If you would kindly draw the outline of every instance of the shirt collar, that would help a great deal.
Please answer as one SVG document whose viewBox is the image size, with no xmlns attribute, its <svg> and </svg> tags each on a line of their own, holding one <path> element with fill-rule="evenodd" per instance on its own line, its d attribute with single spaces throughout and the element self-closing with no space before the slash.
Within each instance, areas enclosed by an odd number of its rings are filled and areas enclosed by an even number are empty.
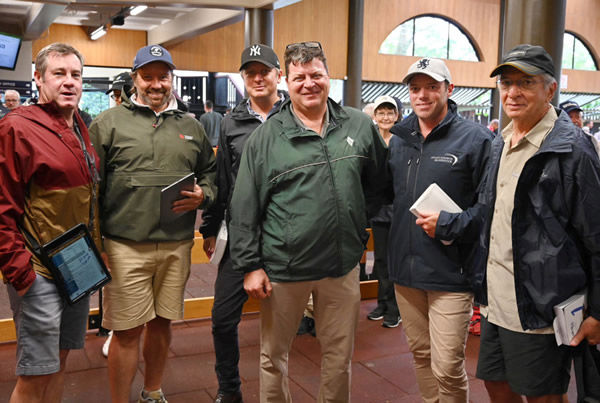
<svg viewBox="0 0 600 403">
<path fill-rule="evenodd" d="M 527 141 L 539 149 L 547 135 L 553 128 L 558 117 L 554 107 L 550 106 L 543 117 L 519 142 Z M 502 136 L 505 142 L 510 142 L 514 132 L 513 123 L 512 120 L 502 132 Z"/>
<path fill-rule="evenodd" d="M 157 112 L 150 108 L 150 106 L 143 104 L 138 102 L 137 98 L 137 94 L 133 94 L 130 99 L 132 103 L 139 107 L 151 109 L 154 112 L 156 116 L 158 116 L 163 113 L 170 110 L 177 110 L 178 108 L 177 100 L 173 93 L 171 94 L 168 105 L 167 106 L 163 111 L 159 112 Z"/>
</svg>

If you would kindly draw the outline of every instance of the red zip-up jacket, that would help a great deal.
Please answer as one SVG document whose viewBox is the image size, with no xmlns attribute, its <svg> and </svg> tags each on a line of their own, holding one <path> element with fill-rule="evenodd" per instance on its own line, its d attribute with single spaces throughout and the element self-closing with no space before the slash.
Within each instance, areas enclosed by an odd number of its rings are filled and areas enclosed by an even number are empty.
<svg viewBox="0 0 600 403">
<path fill-rule="evenodd" d="M 17 291 L 27 287 L 35 280 L 36 272 L 51 279 L 48 271 L 29 250 L 19 229 L 20 224 L 35 236 L 40 244 L 44 244 L 79 223 L 89 224 L 92 214 L 96 223 L 97 209 L 92 205 L 95 186 L 92 174 L 97 171 L 98 158 L 91 144 L 87 130 L 80 116 L 76 112 L 74 118 L 77 122 L 88 153 L 95 166 L 93 171 L 86 160 L 80 141 L 56 108 L 54 103 L 20 107 L 4 117 L 0 122 L 0 267 L 5 282 L 11 284 Z M 94 225 L 94 238 L 99 242 L 98 225 Z"/>
</svg>

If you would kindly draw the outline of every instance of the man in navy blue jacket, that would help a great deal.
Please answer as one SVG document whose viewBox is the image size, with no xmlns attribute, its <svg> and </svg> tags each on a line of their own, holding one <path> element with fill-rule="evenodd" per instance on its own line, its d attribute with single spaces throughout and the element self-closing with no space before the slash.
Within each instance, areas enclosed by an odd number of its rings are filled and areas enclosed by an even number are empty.
<svg viewBox="0 0 600 403">
<path fill-rule="evenodd" d="M 395 284 L 397 303 L 403 318 L 403 327 L 414 359 L 417 379 L 424 402 L 451 401 L 468 402 L 468 382 L 464 363 L 467 332 L 472 312 L 473 293 L 466 268 L 469 253 L 473 245 L 474 224 L 481 215 L 481 206 L 477 204 L 478 194 L 482 186 L 492 135 L 484 126 L 462 119 L 457 113 L 457 105 L 450 99 L 453 89 L 450 73 L 442 60 L 423 58 L 412 65 L 403 81 L 408 85 L 413 113 L 391 130 L 395 134 L 389 142 L 389 166 L 392 176 L 395 197 L 389 244 L 389 262 L 390 278 Z M 446 211 L 420 211 L 417 219 L 408 209 L 433 182 L 440 186 L 462 209 L 461 213 L 450 213 Z"/>
<path fill-rule="evenodd" d="M 476 299 L 482 304 L 481 347 L 476 377 L 483 379 L 493 402 L 521 401 L 520 395 L 526 395 L 529 401 L 562 402 L 568 387 L 571 362 L 571 350 L 566 346 L 557 346 L 552 325 L 553 307 L 587 287 L 590 314 L 571 343 L 576 345 L 585 338 L 593 345 L 600 341 L 600 217 L 596 212 L 600 202 L 600 166 L 596 152 L 581 130 L 574 126 L 566 113 L 549 104 L 557 89 L 554 64 L 551 57 L 541 46 L 519 45 L 510 51 L 490 76 L 499 76 L 498 85 L 504 111 L 512 120 L 493 141 L 486 185 L 482 200 L 487 205 L 485 223 L 475 256 L 475 283 Z"/>
</svg>

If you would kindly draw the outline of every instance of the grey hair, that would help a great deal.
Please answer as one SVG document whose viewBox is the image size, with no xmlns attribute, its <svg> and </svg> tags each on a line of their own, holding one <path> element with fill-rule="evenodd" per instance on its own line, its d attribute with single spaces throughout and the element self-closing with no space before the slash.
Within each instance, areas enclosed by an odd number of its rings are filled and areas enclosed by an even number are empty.
<svg viewBox="0 0 600 403">
<path fill-rule="evenodd" d="M 84 59 L 81 53 L 75 48 L 70 45 L 63 43 L 54 43 L 47 46 L 40 50 L 36 56 L 35 63 L 35 68 L 37 72 L 39 72 L 42 77 L 44 75 L 47 68 L 48 60 L 49 56 L 54 53 L 59 55 L 64 56 L 72 54 L 76 56 L 79 60 L 83 70 Z"/>
<path fill-rule="evenodd" d="M 557 83 L 557 80 L 551 75 L 547 73 L 544 73 L 540 75 L 542 76 L 545 88 L 548 89 L 552 84 Z"/>
</svg>

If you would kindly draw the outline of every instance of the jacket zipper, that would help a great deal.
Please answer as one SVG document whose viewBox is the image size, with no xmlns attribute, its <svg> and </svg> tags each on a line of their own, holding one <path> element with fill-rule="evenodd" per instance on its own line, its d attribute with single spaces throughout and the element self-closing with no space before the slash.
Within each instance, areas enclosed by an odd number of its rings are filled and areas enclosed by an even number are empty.
<svg viewBox="0 0 600 403">
<path fill-rule="evenodd" d="M 420 145 L 419 154 L 415 161 L 415 170 L 413 183 L 412 196 L 412 200 L 416 200 L 416 187 L 418 174 L 419 170 L 420 162 L 423 152 L 423 141 Z M 411 254 L 409 269 L 410 277 L 411 277 L 410 281 L 412 281 L 412 274 L 414 267 L 414 258 L 412 252 Z M 409 231 L 409 250 L 413 250 L 413 239 Z M 408 182 L 407 184 L 407 190 L 408 188 Z M 410 168 L 409 173 L 410 175 Z M 409 162 L 410 165 L 410 159 Z"/>
<path fill-rule="evenodd" d="M 327 146 L 324 140 L 327 135 L 332 127 L 330 126 L 327 131 L 324 137 L 320 138 L 321 143 L 323 151 L 325 155 L 326 160 L 335 197 L 336 226 L 338 229 L 340 226 L 340 222 L 337 190 L 334 177 L 330 159 Z M 343 255 L 340 243 L 341 242 L 339 237 L 336 237 L 336 245 L 338 252 L 338 254 L 340 269 L 343 269 Z"/>
</svg>

